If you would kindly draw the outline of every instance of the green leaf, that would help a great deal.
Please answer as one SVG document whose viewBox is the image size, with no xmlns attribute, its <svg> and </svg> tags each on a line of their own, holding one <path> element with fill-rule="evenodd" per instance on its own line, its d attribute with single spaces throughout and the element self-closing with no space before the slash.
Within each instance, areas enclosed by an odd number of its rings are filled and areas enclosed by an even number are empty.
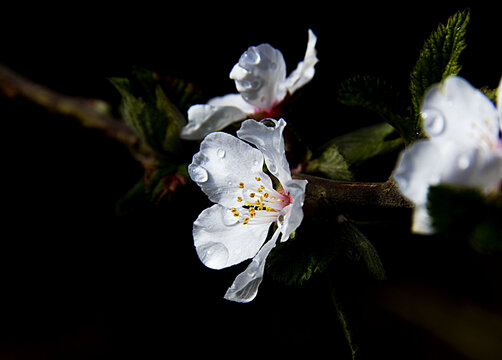
<svg viewBox="0 0 502 360">
<path fill-rule="evenodd" d="M 286 242 L 278 244 L 267 259 L 267 268 L 273 278 L 289 285 L 300 285 L 310 279 L 313 275 L 322 273 L 328 269 L 333 262 L 341 263 L 343 259 L 354 266 L 362 268 L 364 273 L 375 279 L 381 280 L 385 278 L 385 271 L 376 250 L 359 229 L 341 214 L 335 223 L 332 219 L 321 219 L 316 225 L 328 227 L 326 221 L 329 221 L 329 232 L 315 232 L 315 229 L 308 229 L 313 224 L 307 224 L 299 229 L 301 233 Z M 306 232 L 310 236 L 305 236 Z"/>
<path fill-rule="evenodd" d="M 360 264 L 367 272 L 370 276 L 378 280 L 384 280 L 386 277 L 384 267 L 376 250 L 369 240 L 365 236 L 352 222 L 342 216 L 338 219 L 341 226 L 341 237 L 345 245 L 347 254 L 351 260 Z"/>
<path fill-rule="evenodd" d="M 444 185 L 430 187 L 428 195 L 428 208 L 432 221 L 433 226 L 438 233 L 459 242 L 463 239 L 469 242 L 476 250 L 487 253 L 502 252 L 502 199 L 500 195 L 486 196 L 474 189 L 460 188 Z"/>
<path fill-rule="evenodd" d="M 410 89 L 414 114 L 415 128 L 415 134 L 422 134 L 422 127 L 420 113 L 421 105 L 425 94 L 429 87 L 444 80 L 449 76 L 458 74 L 461 68 L 459 61 L 460 54 L 466 48 L 465 35 L 470 16 L 469 10 L 464 10 L 457 13 L 448 19 L 447 24 L 440 24 L 425 42 L 424 46 L 410 76 Z"/>
<path fill-rule="evenodd" d="M 388 124 L 384 123 L 356 130 L 352 132 L 342 135 L 331 140 L 326 146 L 328 147 L 335 145 L 344 158 L 350 166 L 358 166 L 365 161 L 374 157 L 386 154 L 402 146 L 403 142 L 402 138 L 396 138 L 394 128 Z"/>
<path fill-rule="evenodd" d="M 288 285 L 301 285 L 315 274 L 324 272 L 334 257 L 335 247 L 332 241 L 327 242 L 325 238 L 315 237 L 306 241 L 300 237 L 296 237 L 283 243 L 279 243 L 269 256 L 266 262 L 267 270 L 275 280 L 280 281 Z"/>
<path fill-rule="evenodd" d="M 338 294 L 337 287 L 332 285 L 331 294 L 331 298 L 341 327 L 346 340 L 349 347 L 352 360 L 356 359 L 356 355 L 358 351 L 358 349 L 354 341 L 351 329 L 350 329 L 348 316 L 342 304 L 342 300 Z"/>
<path fill-rule="evenodd" d="M 317 158 L 310 160 L 306 162 L 304 171 L 313 174 L 319 174 L 334 180 L 345 181 L 349 181 L 353 180 L 353 175 L 349 169 L 349 165 L 335 144 L 333 144 L 325 149 Z"/>
<path fill-rule="evenodd" d="M 378 77 L 357 75 L 344 81 L 341 85 L 338 91 L 338 99 L 344 104 L 350 106 L 359 106 L 375 113 L 398 130 L 398 131 L 406 141 L 409 137 L 409 128 L 412 120 L 407 116 L 407 102 L 396 88 L 384 80 Z"/>
<path fill-rule="evenodd" d="M 134 77 L 130 80 L 125 78 L 110 78 L 109 80 L 119 92 L 122 98 L 119 110 L 126 124 L 132 128 L 142 141 L 146 143 L 159 153 L 169 154 L 176 153 L 180 147 L 181 141 L 179 137 L 179 133 L 186 120 L 176 106 L 168 99 L 161 86 L 157 82 L 155 74 L 146 70 L 135 69 L 133 73 Z"/>
</svg>

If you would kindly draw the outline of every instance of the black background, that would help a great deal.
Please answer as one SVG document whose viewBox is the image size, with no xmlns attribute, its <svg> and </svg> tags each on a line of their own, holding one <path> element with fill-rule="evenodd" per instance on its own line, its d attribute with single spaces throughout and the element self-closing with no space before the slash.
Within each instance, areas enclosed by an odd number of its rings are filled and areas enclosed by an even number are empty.
<svg viewBox="0 0 502 360">
<path fill-rule="evenodd" d="M 302 288 L 288 287 L 266 279 L 252 304 L 234 304 L 221 299 L 224 292 L 242 268 L 215 271 L 205 268 L 196 257 L 191 236 L 191 223 L 209 203 L 196 187 L 189 185 L 176 208 L 136 218 L 117 218 L 114 213 L 115 203 L 142 175 L 142 170 L 125 149 L 93 130 L 83 129 L 73 119 L 54 114 L 18 98 L 12 100 L 1 96 L 0 117 L 3 154 L 2 171 L 3 234 L 0 243 L 0 358 L 67 358 L 76 359 L 125 357 L 161 358 L 199 354 L 210 356 L 261 356 L 273 350 L 282 355 L 299 353 L 349 355 L 322 277 L 317 277 Z M 305 87 L 302 113 L 312 125 L 311 141 L 321 141 L 330 127 L 340 133 L 373 121 L 368 114 L 335 103 L 335 90 L 342 80 L 356 73 L 378 74 L 406 90 L 410 71 L 427 36 L 452 14 L 467 7 L 472 9 L 462 73 L 474 86 L 496 87 L 500 78 L 500 10 L 478 3 L 403 3 L 390 5 L 357 3 L 342 6 L 328 3 L 213 5 L 154 3 L 143 2 L 129 5 L 82 2 L 62 5 L 8 6 L 3 10 L 0 37 L 0 61 L 26 77 L 65 94 L 106 100 L 115 112 L 121 97 L 105 78 L 113 76 L 128 76 L 132 66 L 139 66 L 194 82 L 205 100 L 236 91 L 228 74 L 246 47 L 267 42 L 283 52 L 290 72 L 303 57 L 310 27 L 318 37 L 318 63 L 314 80 Z M 372 240 L 382 256 L 391 284 L 425 284 L 455 293 L 466 285 L 465 293 L 496 303 L 500 294 L 493 267 L 467 250 L 456 258 L 447 247 L 420 237 L 401 238 L 388 229 L 384 237 L 374 233 Z M 377 308 L 372 299 L 359 295 L 363 354 L 366 358 L 459 359 L 465 358 L 427 332 Z M 320 229 L 316 237 L 328 233 L 330 229 Z"/>
</svg>

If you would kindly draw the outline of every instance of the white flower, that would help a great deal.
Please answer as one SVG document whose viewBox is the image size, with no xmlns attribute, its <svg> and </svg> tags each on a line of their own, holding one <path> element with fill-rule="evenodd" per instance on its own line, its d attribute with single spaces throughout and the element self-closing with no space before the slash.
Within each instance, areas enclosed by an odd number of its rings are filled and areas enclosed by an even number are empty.
<svg viewBox="0 0 502 360">
<path fill-rule="evenodd" d="M 303 205 L 305 189 L 307 181 L 292 179 L 285 153 L 284 141 L 282 135 L 286 122 L 282 120 L 272 120 L 276 126 L 269 127 L 254 120 L 245 120 L 237 134 L 240 139 L 226 133 L 218 132 L 211 133 L 202 141 L 199 152 L 193 156 L 193 160 L 188 169 L 191 178 L 215 204 L 202 212 L 194 223 L 193 230 L 194 242 L 198 256 L 205 265 L 214 269 L 220 269 L 240 263 L 248 259 L 254 258 L 246 270 L 237 277 L 225 295 L 226 299 L 241 302 L 249 302 L 255 297 L 262 279 L 266 258 L 282 233 L 281 241 L 286 241 L 300 224 L 303 218 Z M 263 170 L 264 160 L 268 170 L 281 184 L 282 188 L 274 189 L 272 180 Z M 277 229 L 269 241 L 265 243 L 270 227 L 275 222 Z M 241 140 L 253 143 L 254 147 Z"/>
<path fill-rule="evenodd" d="M 443 83 L 434 86 L 426 93 L 421 109 L 424 127 L 429 138 L 416 141 L 401 153 L 392 177 L 402 193 L 415 204 L 412 230 L 417 233 L 429 234 L 433 232 L 431 221 L 427 211 L 427 196 L 429 187 L 440 183 L 479 189 L 485 193 L 489 193 L 498 189 L 502 180 L 502 144 L 499 136 L 500 126 L 500 95 L 498 101 L 499 111 L 484 94 L 470 85 L 466 80 L 456 76 L 448 77 Z"/>
<path fill-rule="evenodd" d="M 253 117 L 254 114 L 264 113 L 266 117 L 275 117 L 274 109 L 285 98 L 287 93 L 292 94 L 299 88 L 306 84 L 313 78 L 317 61 L 315 45 L 317 39 L 313 32 L 309 29 L 307 49 L 303 61 L 299 62 L 296 69 L 286 78 L 286 64 L 281 52 L 268 44 L 250 47 L 240 58 L 238 63 L 234 66 L 229 77 L 234 80 L 239 93 L 226 95 L 209 100 L 207 104 L 200 104 L 190 107 L 188 111 L 188 123 L 181 131 L 180 137 L 187 140 L 201 139 L 210 132 L 221 130 L 231 123 Z"/>
</svg>

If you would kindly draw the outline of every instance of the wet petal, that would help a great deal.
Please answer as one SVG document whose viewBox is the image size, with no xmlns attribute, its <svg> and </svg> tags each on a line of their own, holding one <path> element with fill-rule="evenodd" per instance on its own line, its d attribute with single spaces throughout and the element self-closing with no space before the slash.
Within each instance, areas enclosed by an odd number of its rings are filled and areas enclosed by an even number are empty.
<svg viewBox="0 0 502 360">
<path fill-rule="evenodd" d="M 212 202 L 218 203 L 229 208 L 242 206 L 238 199 L 244 198 L 250 184 L 257 185 L 257 177 L 268 188 L 272 188 L 272 183 L 269 177 L 263 171 L 263 163 L 264 159 L 262 153 L 248 144 L 229 134 L 220 132 L 210 133 L 202 142 L 199 152 L 194 155 L 191 163 L 188 168 L 190 177 L 197 183 Z"/>
<path fill-rule="evenodd" d="M 220 205 L 216 204 L 202 212 L 194 223 L 193 228 L 194 243 L 198 255 L 201 261 L 207 266 L 214 269 L 221 269 L 239 263 L 256 255 L 258 251 L 266 239 L 271 222 L 267 223 L 252 225 L 245 225 L 237 221 L 231 210 Z"/>
<path fill-rule="evenodd" d="M 307 180 L 301 180 L 293 179 L 283 185 L 291 198 L 291 203 L 282 210 L 279 219 L 283 216 L 283 221 L 280 225 L 280 229 L 282 234 L 281 238 L 281 242 L 287 241 L 292 233 L 299 227 L 303 219 L 303 209 L 305 190 L 307 184 Z"/>
<path fill-rule="evenodd" d="M 309 28 L 308 36 L 308 40 L 307 49 L 304 58 L 304 60 L 298 63 L 297 67 L 287 78 L 284 85 L 287 89 L 290 94 L 292 94 L 298 89 L 303 86 L 307 83 L 311 81 L 314 76 L 315 72 L 315 66 L 318 62 L 317 53 L 315 47 L 317 39 L 313 32 Z"/>
<path fill-rule="evenodd" d="M 246 101 L 261 110 L 269 110 L 274 105 L 282 100 L 286 96 L 286 91 L 281 87 L 286 77 L 286 65 L 282 53 L 268 44 L 262 44 L 258 46 L 253 46 L 243 53 L 239 61 L 233 68 L 230 74 L 230 78 L 235 80 L 236 87 L 239 92 Z"/>
<path fill-rule="evenodd" d="M 433 87 L 426 93 L 421 110 L 424 123 L 424 128 L 429 137 L 434 138 L 438 137 L 453 140 L 459 143 L 468 143 L 474 146 L 495 147 L 499 140 L 499 126 L 497 110 L 491 101 L 480 91 L 474 88 L 465 80 L 457 76 L 451 76 L 441 83 Z"/>
<path fill-rule="evenodd" d="M 274 123 L 275 127 L 269 127 L 262 123 L 254 120 L 247 120 L 243 122 L 241 128 L 237 133 L 238 137 L 251 143 L 257 147 L 259 151 L 263 154 L 268 170 L 272 174 L 277 177 L 283 186 L 291 179 L 290 167 L 285 154 L 285 148 L 283 136 L 283 131 L 286 123 L 282 118 L 278 121 L 270 119 Z"/>
<path fill-rule="evenodd" d="M 237 276 L 232 285 L 227 291 L 225 295 L 225 299 L 240 302 L 250 302 L 256 297 L 259 286 L 262 281 L 265 267 L 266 259 L 272 249 L 275 247 L 277 239 L 279 235 L 279 230 L 276 230 L 272 237 L 260 250 L 246 269 L 246 270 Z"/>
<path fill-rule="evenodd" d="M 213 100 L 213 104 L 209 103 L 204 105 L 200 104 L 192 106 L 188 109 L 188 123 L 182 129 L 180 135 L 181 138 L 187 140 L 198 140 L 203 138 L 209 133 L 220 130 L 237 121 L 245 119 L 247 117 L 247 113 L 240 108 L 234 105 L 215 105 L 219 102 Z"/>
</svg>

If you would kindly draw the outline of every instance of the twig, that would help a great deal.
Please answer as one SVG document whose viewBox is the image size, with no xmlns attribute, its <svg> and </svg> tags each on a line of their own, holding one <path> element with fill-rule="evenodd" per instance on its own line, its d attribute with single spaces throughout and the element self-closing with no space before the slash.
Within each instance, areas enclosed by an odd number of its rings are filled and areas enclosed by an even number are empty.
<svg viewBox="0 0 502 360">
<path fill-rule="evenodd" d="M 329 179 L 321 178 L 309 175 L 298 174 L 293 177 L 309 180 L 306 190 L 306 200 L 310 202 L 318 203 L 323 203 L 328 202 L 333 205 L 342 208 L 385 208 L 412 208 L 414 205 L 401 194 L 396 184 L 391 180 L 380 183 L 351 183 L 334 181 Z"/>
<path fill-rule="evenodd" d="M 22 96 L 45 108 L 58 113 L 74 117 L 85 127 L 99 130 L 109 137 L 126 146 L 129 150 L 134 158 L 146 167 L 155 159 L 156 153 L 135 134 L 127 125 L 97 109 L 95 105 L 92 105 L 97 101 L 88 99 L 76 97 L 72 97 L 58 93 L 23 77 L 4 65 L 0 64 L 0 91 L 9 97 Z"/>
</svg>

